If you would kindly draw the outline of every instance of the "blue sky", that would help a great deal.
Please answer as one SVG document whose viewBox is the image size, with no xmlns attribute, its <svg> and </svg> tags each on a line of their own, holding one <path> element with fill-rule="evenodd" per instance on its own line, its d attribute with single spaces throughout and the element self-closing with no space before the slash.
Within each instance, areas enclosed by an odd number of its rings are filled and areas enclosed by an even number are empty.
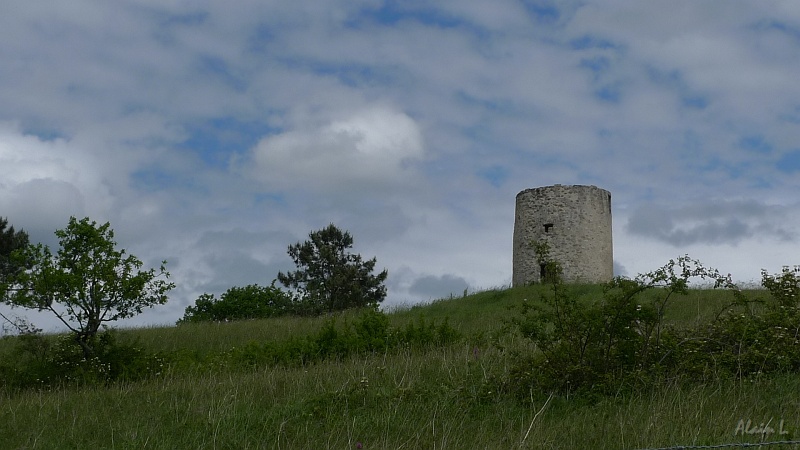
<svg viewBox="0 0 800 450">
<path fill-rule="evenodd" d="M 111 222 L 120 245 L 153 265 L 166 258 L 177 286 L 168 304 L 135 318 L 130 324 L 173 323 L 198 296 L 252 283 L 269 284 L 279 271 L 292 269 L 286 247 L 331 222 L 352 232 L 356 250 L 389 270 L 387 305 L 410 303 L 510 284 L 515 194 L 524 189 L 555 184 L 592 184 L 612 192 L 615 260 L 619 275 L 633 276 L 687 253 L 745 283 L 759 280 L 761 268 L 774 272 L 797 263 L 800 176 L 800 6 L 794 1 L 510 1 L 315 1 L 159 2 L 143 0 L 106 4 L 81 0 L 69 3 L 3 2 L 0 32 L 0 214 L 39 241 L 55 245 L 53 233 L 73 215 Z"/>
</svg>

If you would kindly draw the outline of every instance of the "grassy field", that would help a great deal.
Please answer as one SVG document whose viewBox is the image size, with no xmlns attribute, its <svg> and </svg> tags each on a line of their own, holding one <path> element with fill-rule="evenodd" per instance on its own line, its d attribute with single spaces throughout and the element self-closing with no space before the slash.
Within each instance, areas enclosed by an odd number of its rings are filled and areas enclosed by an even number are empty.
<svg viewBox="0 0 800 450">
<path fill-rule="evenodd" d="M 329 318 L 309 319 L 291 318 L 120 331 L 120 340 L 133 341 L 152 351 L 188 355 L 197 363 L 169 366 L 157 378 L 102 387 L 74 387 L 16 392 L 0 390 L 0 448 L 17 449 L 151 448 L 156 449 L 262 449 L 629 449 L 784 440 L 800 437 L 800 376 L 781 375 L 762 379 L 718 381 L 712 384 L 676 383 L 622 396 L 589 399 L 538 395 L 523 400 L 504 391 L 516 353 L 530 345 L 507 327 L 507 319 L 515 315 L 514 305 L 540 297 L 542 286 L 484 292 L 394 311 L 388 314 L 392 327 L 403 327 L 421 320 L 445 320 L 460 333 L 461 338 L 446 345 L 395 349 L 384 352 L 351 355 L 302 366 L 204 367 L 200 362 L 252 342 L 280 341 L 317 332 Z M 724 291 L 695 290 L 685 297 L 676 297 L 668 310 L 668 321 L 679 326 L 712 317 L 731 300 Z M 773 433 L 749 435 L 736 431 L 766 423 Z M 588 299 L 600 293 L 597 286 L 575 287 L 577 294 Z M 16 340 L 0 339 L 0 356 L 8 358 Z M 337 317 L 337 324 L 356 319 L 358 311 Z M 800 446 L 778 445 L 765 448 L 796 448 Z"/>
</svg>

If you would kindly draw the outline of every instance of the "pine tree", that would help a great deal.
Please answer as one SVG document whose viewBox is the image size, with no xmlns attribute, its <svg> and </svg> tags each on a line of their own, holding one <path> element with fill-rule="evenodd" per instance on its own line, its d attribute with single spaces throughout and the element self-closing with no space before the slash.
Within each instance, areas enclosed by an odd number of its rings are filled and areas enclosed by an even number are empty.
<svg viewBox="0 0 800 450">
<path fill-rule="evenodd" d="M 332 224 L 325 228 L 310 233 L 307 241 L 290 245 L 287 251 L 299 270 L 285 274 L 280 272 L 277 278 L 285 286 L 296 291 L 298 295 L 297 299 L 308 313 L 334 312 L 352 308 L 369 306 L 376 307 L 386 296 L 385 281 L 389 273 L 385 270 L 376 275 L 372 273 L 376 264 L 376 258 L 363 262 L 361 255 L 351 253 L 347 250 L 353 247 L 353 239 L 349 232 L 341 230 Z"/>
</svg>

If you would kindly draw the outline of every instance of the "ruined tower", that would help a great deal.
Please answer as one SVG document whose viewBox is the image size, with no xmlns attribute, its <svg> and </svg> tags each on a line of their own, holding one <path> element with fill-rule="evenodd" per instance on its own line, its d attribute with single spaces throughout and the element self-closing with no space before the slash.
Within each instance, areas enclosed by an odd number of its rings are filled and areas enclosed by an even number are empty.
<svg viewBox="0 0 800 450">
<path fill-rule="evenodd" d="M 551 258 L 562 265 L 564 281 L 574 283 L 598 283 L 610 281 L 613 277 L 613 262 L 611 196 L 609 192 L 593 185 L 558 185 L 528 189 L 519 193 L 516 198 L 516 214 L 513 241 L 513 267 L 512 284 L 516 286 L 539 282 L 544 274 L 544 269 L 538 262 L 531 241 L 548 242 Z"/>
</svg>

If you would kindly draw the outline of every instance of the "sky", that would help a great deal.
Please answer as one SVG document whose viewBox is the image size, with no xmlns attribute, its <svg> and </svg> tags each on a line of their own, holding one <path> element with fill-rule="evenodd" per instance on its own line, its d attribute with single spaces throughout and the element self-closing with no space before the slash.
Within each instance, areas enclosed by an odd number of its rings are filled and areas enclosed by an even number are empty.
<svg viewBox="0 0 800 450">
<path fill-rule="evenodd" d="M 440 0 L 214 1 L 150 0 L 49 2 L 0 0 L 0 216 L 29 233 L 32 241 L 58 246 L 53 232 L 66 226 L 70 216 L 111 223 L 118 245 L 154 268 L 165 258 L 176 286 L 168 302 L 120 325 L 172 325 L 202 293 L 220 294 L 232 286 L 269 285 L 279 272 L 295 269 L 286 248 L 331 223 L 353 234 L 355 251 L 389 272 L 386 306 L 404 305 L 510 285 L 515 195 L 525 189 L 556 184 L 594 185 L 612 192 L 615 275 L 636 276 L 686 253 L 742 283 L 758 283 L 762 268 L 774 274 L 784 265 L 800 264 L 800 3 L 794 0 L 672 0 L 668 2 L 548 0 Z M 16 311 L 46 329 L 57 326 L 51 318 Z"/>
</svg>

